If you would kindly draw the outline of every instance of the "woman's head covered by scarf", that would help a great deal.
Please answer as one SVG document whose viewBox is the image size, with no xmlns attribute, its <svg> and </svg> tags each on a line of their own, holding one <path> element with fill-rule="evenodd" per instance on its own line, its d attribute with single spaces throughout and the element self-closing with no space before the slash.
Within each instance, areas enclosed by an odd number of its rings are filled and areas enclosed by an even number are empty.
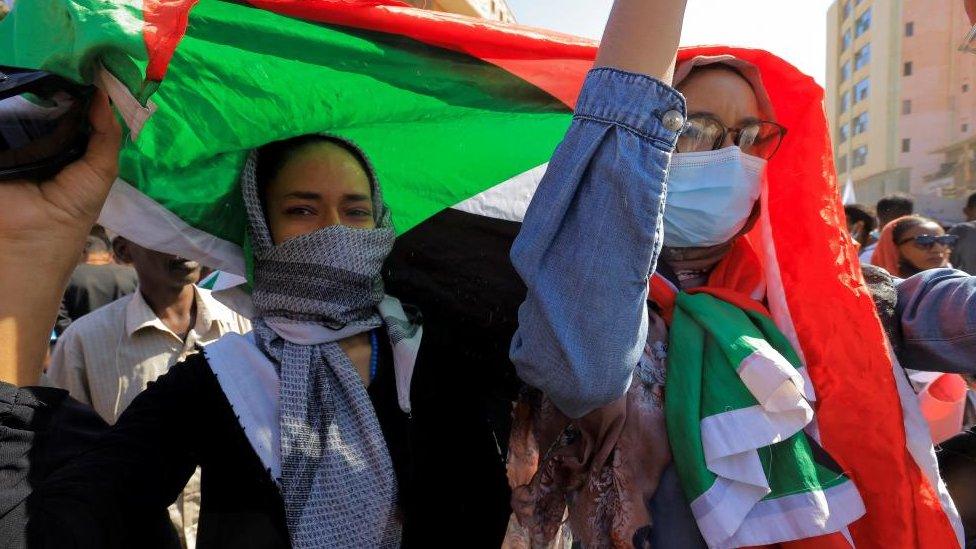
<svg viewBox="0 0 976 549">
<path fill-rule="evenodd" d="M 811 78 L 777 56 L 761 50 L 712 46 L 680 49 L 676 76 L 685 77 L 689 60 L 726 55 L 755 67 L 762 80 L 747 79 L 750 83 L 761 82 L 777 123 L 789 129 L 777 153 L 768 160 L 755 223 L 746 229 L 712 273 L 708 284 L 764 300 L 776 324 L 794 346 L 813 385 L 804 389 L 817 400 L 817 427 L 824 447 L 855 480 L 867 509 L 866 516 L 850 527 L 855 538 L 889 546 L 937 545 L 955 534 L 942 506 L 927 464 L 915 461 L 906 448 L 920 445 L 930 448 L 931 441 L 923 423 L 920 429 L 906 423 L 885 335 L 859 266 L 856 249 L 847 232 L 834 165 L 833 148 L 823 106 L 824 90 Z M 870 428 L 859 428 L 850 418 L 872 417 Z M 750 71 L 737 63 L 731 66 L 744 75 Z M 757 104 L 765 103 L 761 93 L 757 92 Z M 689 100 L 689 113 L 697 109 Z M 679 90 L 686 83 L 678 77 Z M 929 541 L 916 540 L 916 533 Z"/>
<path fill-rule="evenodd" d="M 248 233 L 254 261 L 253 291 L 255 343 L 277 370 L 279 385 L 278 409 L 282 497 L 292 547 L 399 546 L 400 526 L 396 509 L 396 480 L 385 440 L 359 371 L 339 345 L 339 341 L 380 328 L 384 323 L 378 308 L 385 296 L 380 270 L 393 245 L 395 233 L 372 169 L 364 154 L 352 144 L 333 137 L 313 135 L 277 142 L 251 152 L 242 173 L 242 191 L 248 218 Z"/>
<path fill-rule="evenodd" d="M 732 129 L 744 119 L 753 119 L 773 122 L 777 120 L 774 107 L 766 90 L 759 67 L 750 62 L 728 54 L 713 55 L 699 55 L 680 62 L 676 68 L 672 84 L 688 98 L 689 115 L 704 114 L 717 120 Z M 676 271 L 690 270 L 695 271 L 710 269 L 728 253 L 734 240 L 751 230 L 759 216 L 758 199 L 754 204 L 743 205 L 743 218 L 730 221 L 742 226 L 738 233 L 727 241 L 716 244 L 693 245 L 678 247 L 666 246 L 662 256 L 665 262 Z M 728 136 L 721 147 L 728 147 L 733 144 Z M 710 192 L 721 192 L 727 189 L 713 188 Z"/>
<path fill-rule="evenodd" d="M 381 268 L 393 245 L 395 235 L 389 210 L 384 203 L 374 171 L 365 154 L 351 142 L 327 135 L 306 135 L 272 143 L 251 152 L 246 162 L 242 177 L 242 190 L 248 218 L 248 236 L 254 259 L 253 301 L 258 316 L 318 322 L 335 330 L 375 316 L 375 307 L 384 296 Z"/>
<path fill-rule="evenodd" d="M 927 249 L 914 247 L 913 237 L 923 234 L 938 236 L 944 235 L 944 231 L 938 223 L 933 220 L 917 215 L 910 215 L 898 218 L 890 222 L 882 229 L 877 246 L 871 258 L 871 263 L 886 270 L 895 277 L 906 278 L 930 268 L 945 267 L 948 263 L 948 255 L 949 249 L 937 243 Z"/>
</svg>

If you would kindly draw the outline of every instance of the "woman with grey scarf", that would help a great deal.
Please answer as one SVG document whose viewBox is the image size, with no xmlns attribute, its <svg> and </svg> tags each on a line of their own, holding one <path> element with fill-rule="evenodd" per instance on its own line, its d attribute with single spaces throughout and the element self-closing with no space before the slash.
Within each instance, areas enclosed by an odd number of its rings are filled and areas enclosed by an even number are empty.
<svg viewBox="0 0 976 549">
<path fill-rule="evenodd" d="M 248 233 L 253 259 L 254 332 L 225 337 L 172 369 L 138 398 L 100 443 L 98 450 L 73 461 L 35 489 L 31 502 L 36 510 L 29 526 L 40 546 L 107 547 L 128 545 L 135 535 L 140 547 L 161 546 L 161 538 L 142 539 L 140 519 L 171 500 L 198 464 L 203 470 L 199 547 L 399 547 L 405 544 L 404 517 L 431 504 L 408 505 L 414 456 L 409 443 L 413 426 L 409 388 L 423 333 L 397 299 L 385 294 L 381 270 L 395 237 L 389 213 L 366 156 L 352 144 L 331 136 L 309 135 L 273 143 L 251 153 L 242 171 L 241 186 L 249 222 Z"/>
</svg>

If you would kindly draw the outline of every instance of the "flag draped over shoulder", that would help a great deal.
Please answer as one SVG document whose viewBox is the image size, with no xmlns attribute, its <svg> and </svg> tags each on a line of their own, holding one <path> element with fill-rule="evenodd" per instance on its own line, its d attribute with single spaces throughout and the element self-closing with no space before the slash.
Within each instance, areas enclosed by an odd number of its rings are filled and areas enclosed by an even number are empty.
<svg viewBox="0 0 976 549">
<path fill-rule="evenodd" d="M 524 290 L 508 260 L 507 252 L 546 163 L 569 125 L 577 93 L 597 50 L 593 42 L 543 31 L 410 8 L 394 0 L 200 0 L 22 0 L 0 24 L 0 65 L 47 69 L 77 80 L 116 86 L 113 98 L 129 122 L 145 121 L 137 137 L 127 141 L 121 154 L 120 176 L 103 211 L 101 223 L 145 246 L 187 256 L 232 274 L 245 274 L 245 215 L 236 179 L 248 150 L 270 141 L 307 133 L 330 132 L 357 143 L 372 159 L 400 237 L 385 272 L 389 292 L 420 307 L 427 320 L 466 326 L 475 336 L 457 343 L 469 364 L 456 372 L 476 390 L 493 385 L 484 380 L 514 377 L 505 357 Z M 822 100 L 824 90 L 783 60 L 760 50 L 710 47 L 681 50 L 680 58 L 730 53 L 758 65 L 780 122 L 791 130 L 769 166 L 763 213 L 750 239 L 757 243 L 772 319 L 796 352 L 816 391 L 816 425 L 820 442 L 856 486 L 868 512 L 850 527 L 857 547 L 956 547 L 951 505 L 942 495 L 926 428 L 909 389 L 901 387 L 844 225 Z"/>
<path fill-rule="evenodd" d="M 677 295 L 669 337 L 666 415 L 668 431 L 676 468 L 702 534 L 711 547 L 745 547 L 809 538 L 840 531 L 865 513 L 856 489 L 834 460 L 803 430 L 812 424 L 814 413 L 806 398 L 799 357 L 765 311 L 742 309 L 706 293 L 690 294 Z"/>
</svg>

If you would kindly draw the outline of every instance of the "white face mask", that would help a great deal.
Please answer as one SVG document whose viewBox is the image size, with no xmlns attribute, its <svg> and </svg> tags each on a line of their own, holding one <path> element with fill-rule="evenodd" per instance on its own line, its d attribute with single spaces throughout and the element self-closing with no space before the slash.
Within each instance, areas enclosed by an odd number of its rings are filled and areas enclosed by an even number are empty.
<svg viewBox="0 0 976 549">
<path fill-rule="evenodd" d="M 678 248 L 715 246 L 731 240 L 744 227 L 761 192 L 763 173 L 767 160 L 742 153 L 738 147 L 732 146 L 713 151 L 686 153 L 675 153 L 672 157 L 667 182 L 667 195 L 664 216 L 664 246 Z"/>
</svg>

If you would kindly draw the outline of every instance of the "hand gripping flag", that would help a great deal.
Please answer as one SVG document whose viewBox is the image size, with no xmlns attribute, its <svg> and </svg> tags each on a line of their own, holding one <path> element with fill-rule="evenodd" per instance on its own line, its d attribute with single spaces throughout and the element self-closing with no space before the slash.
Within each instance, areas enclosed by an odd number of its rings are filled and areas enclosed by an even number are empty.
<svg viewBox="0 0 976 549">
<path fill-rule="evenodd" d="M 570 123 L 575 97 L 596 53 L 595 43 L 554 33 L 411 8 L 394 0 L 140 0 L 21 0 L 0 24 L 0 64 L 49 70 L 82 82 L 102 81 L 133 131 L 121 154 L 120 176 L 101 215 L 103 224 L 147 247 L 184 255 L 233 274 L 246 274 L 244 213 L 236 182 L 246 151 L 269 141 L 312 132 L 330 132 L 358 143 L 371 157 L 401 236 L 386 271 L 389 292 L 419 306 L 426 318 L 446 319 L 473 335 L 458 344 L 478 372 L 458 371 L 478 391 L 486 378 L 511 383 L 513 373 L 505 357 L 523 290 L 506 255 L 545 164 Z M 857 547 L 956 547 L 952 505 L 942 494 L 926 429 L 910 391 L 898 384 L 884 336 L 858 270 L 854 251 L 846 237 L 819 86 L 780 59 L 762 51 L 712 47 L 683 50 L 680 55 L 732 53 L 759 66 L 779 118 L 791 131 L 771 163 L 763 226 L 770 230 L 761 250 L 774 322 L 794 346 L 815 387 L 821 443 L 856 485 L 868 512 L 850 528 Z"/>
</svg>

